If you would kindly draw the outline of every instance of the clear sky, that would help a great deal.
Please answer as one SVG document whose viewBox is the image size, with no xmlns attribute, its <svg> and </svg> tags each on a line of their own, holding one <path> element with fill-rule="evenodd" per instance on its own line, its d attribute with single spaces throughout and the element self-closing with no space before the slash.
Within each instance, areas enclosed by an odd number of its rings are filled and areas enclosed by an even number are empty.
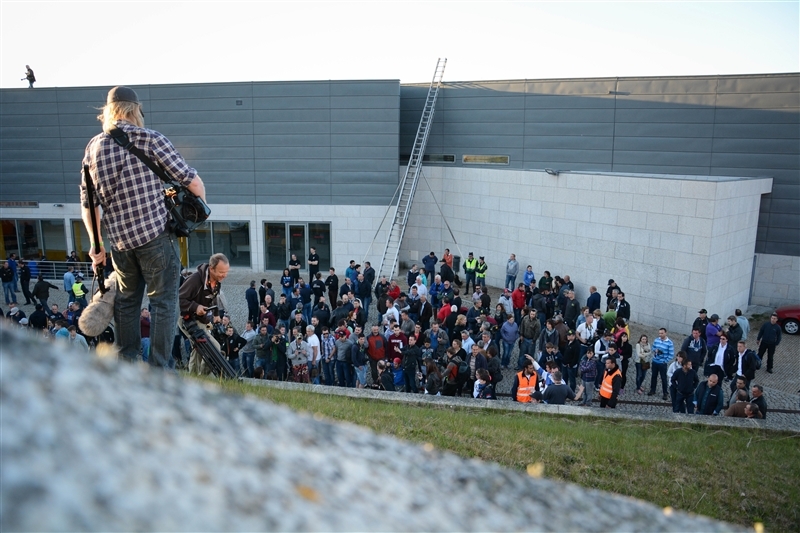
<svg viewBox="0 0 800 533">
<path fill-rule="evenodd" d="M 416 2 L 234 2 L 150 2 L 0 1 L 0 87 L 27 87 L 22 79 L 26 63 L 34 69 L 40 87 L 294 80 L 362 79 L 400 79 L 402 83 L 430 82 L 438 56 L 449 58 L 444 81 L 672 75 L 695 75 L 800 72 L 800 1 L 779 2 L 470 2 L 466 1 Z"/>
</svg>

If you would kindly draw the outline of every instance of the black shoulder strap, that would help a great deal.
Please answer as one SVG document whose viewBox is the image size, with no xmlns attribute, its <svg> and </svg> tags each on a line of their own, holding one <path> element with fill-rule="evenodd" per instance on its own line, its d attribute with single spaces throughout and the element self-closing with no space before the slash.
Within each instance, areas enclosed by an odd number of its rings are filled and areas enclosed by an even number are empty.
<svg viewBox="0 0 800 533">
<path fill-rule="evenodd" d="M 145 155 L 143 151 L 134 145 L 130 140 L 127 134 L 122 130 L 118 128 L 114 128 L 107 132 L 112 138 L 116 144 L 128 150 L 139 159 L 164 182 L 171 185 L 174 184 L 174 180 L 167 175 L 162 168 Z"/>
</svg>

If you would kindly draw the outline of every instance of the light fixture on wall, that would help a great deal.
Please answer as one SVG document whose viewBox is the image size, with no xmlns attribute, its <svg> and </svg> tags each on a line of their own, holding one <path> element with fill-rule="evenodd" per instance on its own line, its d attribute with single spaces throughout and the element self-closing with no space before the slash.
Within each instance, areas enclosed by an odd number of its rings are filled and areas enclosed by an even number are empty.
<svg viewBox="0 0 800 533">
<path fill-rule="evenodd" d="M 554 176 L 558 176 L 560 173 L 560 172 L 561 171 L 548 168 L 545 168 L 545 172 L 550 175 Z"/>
</svg>

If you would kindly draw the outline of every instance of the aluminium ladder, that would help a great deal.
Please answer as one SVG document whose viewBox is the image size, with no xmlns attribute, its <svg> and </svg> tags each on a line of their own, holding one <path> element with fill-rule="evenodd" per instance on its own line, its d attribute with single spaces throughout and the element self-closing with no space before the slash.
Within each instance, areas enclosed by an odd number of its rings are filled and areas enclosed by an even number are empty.
<svg viewBox="0 0 800 533">
<path fill-rule="evenodd" d="M 413 146 L 405 173 L 396 190 L 390 202 L 387 214 L 394 208 L 394 215 L 384 251 L 378 271 L 378 279 L 384 275 L 389 279 L 393 278 L 396 272 L 399 254 L 408 217 L 421 170 L 423 158 L 431 126 L 433 122 L 435 106 L 447 59 L 439 58 L 427 96 Z"/>
</svg>

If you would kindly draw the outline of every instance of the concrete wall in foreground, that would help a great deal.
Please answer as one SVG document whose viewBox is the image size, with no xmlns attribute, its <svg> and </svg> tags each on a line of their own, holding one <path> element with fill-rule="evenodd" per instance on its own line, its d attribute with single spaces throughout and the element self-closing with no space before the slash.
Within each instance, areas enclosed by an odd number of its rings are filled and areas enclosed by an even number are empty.
<svg viewBox="0 0 800 533">
<path fill-rule="evenodd" d="M 772 179 L 711 178 L 707 177 L 586 173 L 563 173 L 556 177 L 537 171 L 426 167 L 415 197 L 400 259 L 418 261 L 421 255 L 433 250 L 438 254 L 447 246 L 455 253 L 485 255 L 489 268 L 487 279 L 490 285 L 503 286 L 508 255 L 515 252 L 522 269 L 530 263 L 538 277 L 546 269 L 557 275 L 570 274 L 581 302 L 586 301 L 589 285 L 596 285 L 603 295 L 609 278 L 617 280 L 631 304 L 633 319 L 642 323 L 687 332 L 701 306 L 723 316 L 748 303 L 761 195 L 771 192 Z M 432 198 L 438 201 L 459 245 L 455 245 Z"/>
</svg>

